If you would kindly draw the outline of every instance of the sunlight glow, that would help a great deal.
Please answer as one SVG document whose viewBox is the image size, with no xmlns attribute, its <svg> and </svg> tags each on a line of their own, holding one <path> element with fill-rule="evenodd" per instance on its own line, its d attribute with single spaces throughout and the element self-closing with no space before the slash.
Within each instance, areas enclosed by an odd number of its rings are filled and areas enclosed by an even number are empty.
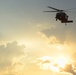
<svg viewBox="0 0 76 75">
<path fill-rule="evenodd" d="M 50 69 L 55 72 L 59 72 L 59 67 L 57 66 L 52 65 L 51 64 Z"/>
<path fill-rule="evenodd" d="M 40 58 L 37 59 L 39 59 L 39 63 L 37 64 L 40 68 L 41 69 L 48 70 L 48 69 L 54 72 L 60 72 L 60 68 L 64 69 L 67 63 L 68 64 L 69 63 L 67 58 L 63 56 L 59 56 L 54 58 L 48 56 L 44 56 Z"/>
<path fill-rule="evenodd" d="M 44 56 L 42 57 L 37 59 L 43 60 L 41 61 L 50 60 L 48 61 L 52 60 L 52 58 L 48 56 Z"/>
<path fill-rule="evenodd" d="M 62 56 L 62 58 L 60 55 L 60 57 L 56 59 L 56 63 L 57 63 L 59 67 L 64 68 L 65 66 L 68 62 L 66 58 L 67 57 Z"/>
</svg>

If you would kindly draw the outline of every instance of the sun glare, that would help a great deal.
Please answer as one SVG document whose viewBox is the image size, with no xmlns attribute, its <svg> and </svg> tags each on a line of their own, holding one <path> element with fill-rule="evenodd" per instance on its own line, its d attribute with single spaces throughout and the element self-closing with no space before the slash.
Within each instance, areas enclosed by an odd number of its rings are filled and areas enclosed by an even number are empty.
<svg viewBox="0 0 76 75">
<path fill-rule="evenodd" d="M 50 67 L 50 71 L 51 70 L 54 72 L 59 72 L 59 67 L 57 66 L 51 65 Z"/>
<path fill-rule="evenodd" d="M 56 60 L 56 65 L 57 63 L 59 67 L 64 68 L 67 63 L 68 63 L 67 59 L 63 56 L 64 57 L 58 57 Z"/>
<path fill-rule="evenodd" d="M 64 56 L 60 56 L 53 58 L 51 56 L 51 58 L 48 56 L 44 56 L 38 59 L 42 61 L 37 65 L 39 65 L 41 70 L 42 69 L 48 70 L 48 69 L 54 72 L 60 72 L 60 68 L 63 68 L 64 69 L 66 64 L 68 64 L 68 61 L 66 57 Z"/>
</svg>

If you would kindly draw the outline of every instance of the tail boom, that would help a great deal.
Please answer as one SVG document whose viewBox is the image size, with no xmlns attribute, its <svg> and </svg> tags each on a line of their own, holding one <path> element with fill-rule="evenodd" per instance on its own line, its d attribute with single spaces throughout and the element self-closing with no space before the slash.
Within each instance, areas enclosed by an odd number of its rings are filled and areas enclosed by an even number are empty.
<svg viewBox="0 0 76 75">
<path fill-rule="evenodd" d="M 61 21 L 61 23 L 73 23 L 73 20 L 68 20 L 66 21 Z"/>
</svg>

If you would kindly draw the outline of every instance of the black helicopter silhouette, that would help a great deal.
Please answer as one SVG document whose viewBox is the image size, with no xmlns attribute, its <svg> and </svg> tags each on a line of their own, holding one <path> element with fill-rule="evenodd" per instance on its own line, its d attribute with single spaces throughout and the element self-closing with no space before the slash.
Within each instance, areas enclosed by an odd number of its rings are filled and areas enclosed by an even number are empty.
<svg viewBox="0 0 76 75">
<path fill-rule="evenodd" d="M 56 13 L 56 17 L 55 17 L 57 22 L 57 20 L 61 21 L 61 23 L 65 23 L 66 26 L 66 23 L 73 23 L 73 20 L 68 20 L 68 16 L 69 17 L 66 13 L 65 14 L 66 10 L 61 10 L 48 6 L 47 7 L 52 9 L 56 11 L 43 11 L 46 12 L 58 12 Z"/>
</svg>

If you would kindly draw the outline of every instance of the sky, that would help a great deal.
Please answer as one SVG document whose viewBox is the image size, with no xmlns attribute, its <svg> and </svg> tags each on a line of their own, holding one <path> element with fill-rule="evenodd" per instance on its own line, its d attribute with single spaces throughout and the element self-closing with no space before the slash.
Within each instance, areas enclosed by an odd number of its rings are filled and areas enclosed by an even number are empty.
<svg viewBox="0 0 76 75">
<path fill-rule="evenodd" d="M 76 9 L 72 9 L 72 8 L 76 8 L 76 1 L 74 0 L 0 0 L 0 75 L 52 75 L 50 74 L 55 75 L 76 75 L 76 36 Z M 57 13 L 45 13 L 42 11 L 46 11 L 53 10 L 46 7 L 49 6 L 54 7 L 56 8 L 66 10 L 67 8 L 68 12 L 65 13 L 67 13 L 69 17 L 69 20 L 73 20 L 74 22 L 72 23 L 68 23 L 65 27 L 65 24 L 55 20 L 55 14 Z M 73 10 L 68 10 L 71 9 Z"/>
</svg>

